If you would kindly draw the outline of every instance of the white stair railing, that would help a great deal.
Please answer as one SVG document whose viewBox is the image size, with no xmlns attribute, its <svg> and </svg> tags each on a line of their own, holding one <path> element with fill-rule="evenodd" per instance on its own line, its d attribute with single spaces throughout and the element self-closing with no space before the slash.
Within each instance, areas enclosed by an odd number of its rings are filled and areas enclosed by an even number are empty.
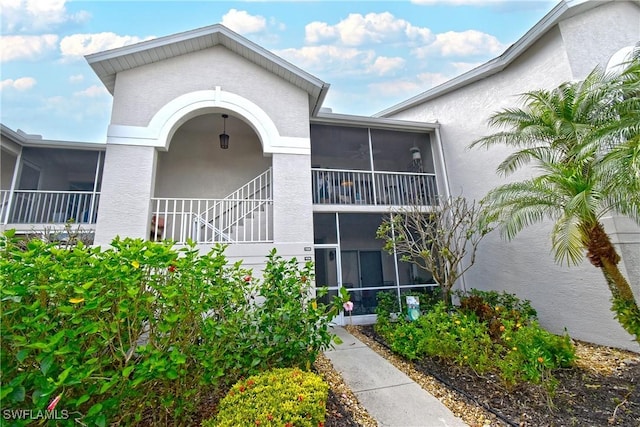
<svg viewBox="0 0 640 427">
<path fill-rule="evenodd" d="M 189 239 L 199 243 L 225 242 L 229 243 L 250 242 L 270 242 L 272 237 L 270 208 L 273 202 L 271 180 L 273 176 L 270 168 L 223 199 L 152 198 L 153 221 L 150 236 L 153 240 L 168 239 L 183 243 Z"/>
<path fill-rule="evenodd" d="M 272 199 L 272 193 L 271 185 L 272 181 L 272 169 L 271 167 L 236 190 L 220 200 L 221 204 L 228 200 L 268 199 Z M 209 212 L 205 211 L 200 214 L 203 217 L 211 216 Z M 208 209 L 208 211 L 215 211 L 217 207 L 216 204 Z"/>
</svg>

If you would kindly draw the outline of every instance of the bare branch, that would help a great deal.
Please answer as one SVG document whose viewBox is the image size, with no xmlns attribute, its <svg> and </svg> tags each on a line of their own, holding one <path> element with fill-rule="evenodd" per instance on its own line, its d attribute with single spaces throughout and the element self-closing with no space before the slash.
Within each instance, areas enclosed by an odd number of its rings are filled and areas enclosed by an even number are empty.
<svg viewBox="0 0 640 427">
<path fill-rule="evenodd" d="M 377 237 L 386 241 L 384 249 L 391 253 L 395 250 L 401 256 L 403 261 L 409 262 L 430 273 L 442 289 L 445 302 L 450 303 L 451 290 L 457 281 L 475 262 L 476 251 L 481 241 L 493 228 L 481 205 L 475 202 L 469 202 L 462 196 L 441 200 L 440 204 L 431 208 L 414 205 L 394 212 L 385 217 L 377 232 Z"/>
</svg>

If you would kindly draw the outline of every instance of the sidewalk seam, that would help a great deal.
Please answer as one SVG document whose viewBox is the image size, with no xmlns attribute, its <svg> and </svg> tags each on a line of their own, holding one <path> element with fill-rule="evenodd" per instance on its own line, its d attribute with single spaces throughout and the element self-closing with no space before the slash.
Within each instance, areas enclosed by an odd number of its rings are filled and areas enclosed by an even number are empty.
<svg viewBox="0 0 640 427">
<path fill-rule="evenodd" d="M 367 389 L 355 391 L 353 392 L 356 394 L 364 392 L 374 391 L 379 390 L 390 388 L 398 387 L 407 385 L 416 384 L 418 384 L 413 381 L 410 381 L 410 382 L 399 384 L 390 385 L 378 387 Z"/>
</svg>

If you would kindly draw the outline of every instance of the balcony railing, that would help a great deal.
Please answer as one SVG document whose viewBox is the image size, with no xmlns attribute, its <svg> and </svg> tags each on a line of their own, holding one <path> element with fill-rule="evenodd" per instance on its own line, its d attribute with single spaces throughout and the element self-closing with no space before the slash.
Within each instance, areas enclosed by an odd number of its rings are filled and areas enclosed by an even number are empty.
<svg viewBox="0 0 640 427">
<path fill-rule="evenodd" d="M 100 194 L 95 192 L 69 191 L 16 190 L 12 192 L 8 190 L 1 190 L 0 195 L 0 220 L 5 224 L 61 224 L 70 221 L 81 224 L 96 224 L 97 214 Z"/>
<path fill-rule="evenodd" d="M 427 173 L 364 171 L 312 168 L 313 204 L 362 205 L 393 205 L 397 206 L 414 205 L 428 206 L 437 203 L 437 190 L 435 174 Z"/>
<path fill-rule="evenodd" d="M 152 211 L 153 219 L 150 234 L 152 240 L 169 239 L 181 244 L 189 240 L 199 243 L 250 243 L 273 242 L 272 221 L 272 206 L 273 202 L 272 198 L 262 199 L 194 199 L 172 198 L 152 198 Z"/>
</svg>

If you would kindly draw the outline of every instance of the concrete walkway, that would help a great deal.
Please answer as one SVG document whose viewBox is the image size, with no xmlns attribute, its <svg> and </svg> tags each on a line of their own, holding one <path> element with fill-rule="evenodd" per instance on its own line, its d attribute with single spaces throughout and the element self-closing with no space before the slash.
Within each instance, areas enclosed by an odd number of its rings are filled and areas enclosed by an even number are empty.
<svg viewBox="0 0 640 427">
<path fill-rule="evenodd" d="M 325 353 L 334 366 L 371 416 L 377 420 L 379 426 L 410 427 L 435 427 L 439 426 L 454 427 L 468 426 L 461 419 L 454 416 L 452 412 L 437 399 L 423 389 L 410 378 L 370 348 L 350 334 L 343 327 L 334 327 L 333 332 L 342 339 L 343 343 Z"/>
</svg>

